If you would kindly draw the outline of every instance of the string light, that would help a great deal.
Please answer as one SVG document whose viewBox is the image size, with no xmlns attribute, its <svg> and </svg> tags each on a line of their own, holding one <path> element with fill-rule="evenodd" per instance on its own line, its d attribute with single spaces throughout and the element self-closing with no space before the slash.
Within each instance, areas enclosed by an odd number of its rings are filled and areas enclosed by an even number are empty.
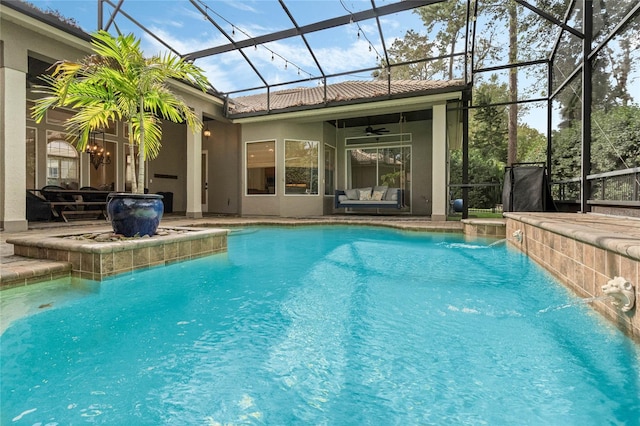
<svg viewBox="0 0 640 426">
<path fill-rule="evenodd" d="M 210 20 L 209 16 L 209 12 L 211 12 L 231 26 L 232 30 L 231 35 L 235 37 L 236 33 L 236 29 L 242 34 L 248 38 L 255 41 L 254 37 L 253 37 L 241 28 L 236 26 L 231 22 L 227 19 L 206 5 L 203 0 L 197 0 L 205 10 L 203 17 L 205 21 Z M 303 72 L 309 76 L 309 78 L 313 78 L 314 76 L 276 52 L 263 45 L 259 46 L 265 49 L 271 53 L 271 61 L 273 62 L 276 56 L 285 61 L 285 69 L 288 69 L 288 64 L 290 61 L 293 67 L 297 68 L 297 73 L 300 74 Z M 258 51 L 258 43 L 254 43 L 254 50 Z M 350 17 L 351 23 L 353 23 L 353 17 Z"/>
<path fill-rule="evenodd" d="M 357 39 L 360 40 L 362 36 L 369 44 L 368 48 L 369 52 L 375 51 L 376 55 L 376 61 L 378 61 L 380 57 L 379 53 L 368 38 L 365 32 L 356 21 L 357 29 L 358 27 L 357 35 Z M 340 3 L 345 10 L 350 14 L 350 24 L 354 24 L 353 17 L 353 12 L 346 7 L 343 0 L 340 0 Z"/>
</svg>

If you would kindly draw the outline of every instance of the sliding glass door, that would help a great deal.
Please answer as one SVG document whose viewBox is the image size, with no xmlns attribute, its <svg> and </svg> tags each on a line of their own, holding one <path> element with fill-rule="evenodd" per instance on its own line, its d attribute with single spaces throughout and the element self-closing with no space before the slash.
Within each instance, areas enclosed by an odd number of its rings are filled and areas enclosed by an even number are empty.
<svg viewBox="0 0 640 426">
<path fill-rule="evenodd" d="M 405 205 L 410 207 L 411 193 L 411 146 L 393 146 L 381 148 L 376 147 L 358 148 L 347 148 L 347 188 L 359 188 L 383 185 L 392 188 L 399 188 L 404 189 Z"/>
</svg>

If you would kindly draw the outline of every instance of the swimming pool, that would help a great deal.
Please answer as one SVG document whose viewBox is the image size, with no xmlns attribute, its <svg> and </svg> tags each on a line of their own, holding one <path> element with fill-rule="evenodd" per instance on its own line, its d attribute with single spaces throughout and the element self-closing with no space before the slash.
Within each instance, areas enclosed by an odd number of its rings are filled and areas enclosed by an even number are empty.
<svg viewBox="0 0 640 426">
<path fill-rule="evenodd" d="M 333 424 L 337 425 L 390 424 L 594 424 L 638 424 L 640 413 L 640 348 L 576 299 L 525 256 L 503 245 L 488 247 L 489 241 L 466 242 L 463 236 L 404 232 L 389 229 L 340 227 L 254 228 L 231 234 L 227 253 L 126 275 L 91 286 L 50 285 L 3 292 L 3 323 L 8 306 L 23 311 L 6 329 L 1 338 L 2 424 L 65 424 L 89 422 L 108 424 Z"/>
</svg>

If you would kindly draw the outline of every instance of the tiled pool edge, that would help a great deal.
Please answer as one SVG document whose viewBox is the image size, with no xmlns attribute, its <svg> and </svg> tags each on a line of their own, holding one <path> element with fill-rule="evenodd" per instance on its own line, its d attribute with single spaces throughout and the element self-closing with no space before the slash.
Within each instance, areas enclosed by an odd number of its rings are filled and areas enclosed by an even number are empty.
<svg viewBox="0 0 640 426">
<path fill-rule="evenodd" d="M 566 223 L 528 214 L 504 213 L 507 219 L 506 228 L 507 241 L 511 246 L 520 250 L 552 274 L 580 297 L 589 298 L 603 295 L 601 287 L 616 276 L 623 276 L 636 287 L 636 295 L 635 308 L 628 312 L 623 312 L 609 301 L 594 301 L 591 306 L 620 329 L 635 340 L 640 342 L 640 317 L 638 305 L 640 301 L 639 279 L 640 275 L 640 245 L 637 238 L 624 238 L 577 228 L 566 227 Z M 520 243 L 513 235 L 520 230 L 522 238 Z"/>
<path fill-rule="evenodd" d="M 68 233 L 44 237 L 36 236 L 18 237 L 7 239 L 7 243 L 13 244 L 15 256 L 48 260 L 59 265 L 55 269 L 60 271 L 57 277 L 63 277 L 65 273 L 74 278 L 78 278 L 102 281 L 113 275 L 129 272 L 134 270 L 148 268 L 196 258 L 226 251 L 228 230 L 224 229 L 200 228 L 180 228 L 184 233 L 118 241 L 101 242 L 86 240 L 77 240 L 64 238 Z M 1 288 L 5 289 L 51 279 L 45 275 L 31 278 L 27 275 L 33 275 L 33 271 L 25 270 L 25 274 L 18 273 L 13 276 L 3 276 Z"/>
<path fill-rule="evenodd" d="M 461 221 L 463 225 L 463 232 L 465 236 L 480 237 L 485 237 L 506 238 L 506 221 L 503 219 L 462 219 Z"/>
</svg>

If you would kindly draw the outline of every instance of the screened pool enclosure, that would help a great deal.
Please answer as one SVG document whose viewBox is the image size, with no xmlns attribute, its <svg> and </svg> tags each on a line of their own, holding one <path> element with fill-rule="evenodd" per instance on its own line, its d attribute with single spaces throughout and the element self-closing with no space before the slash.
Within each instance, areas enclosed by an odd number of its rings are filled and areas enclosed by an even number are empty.
<svg viewBox="0 0 640 426">
<path fill-rule="evenodd" d="M 358 136 L 382 141 L 391 126 L 409 122 L 428 119 L 429 111 L 411 109 L 411 97 L 448 91 L 450 83 L 463 92 L 461 100 L 447 102 L 448 122 L 447 189 L 449 200 L 464 198 L 463 218 L 470 208 L 491 209 L 498 207 L 506 167 L 521 163 L 544 163 L 556 209 L 581 212 L 602 211 L 636 215 L 640 189 L 640 4 L 635 0 L 374 0 L 229 2 L 201 0 L 179 2 L 179 14 L 167 17 L 165 8 L 148 7 L 150 3 L 131 0 L 97 0 L 97 27 L 112 32 L 132 32 L 160 51 L 169 51 L 196 63 L 207 71 L 212 85 L 208 93 L 224 101 L 224 118 L 239 121 L 289 112 L 319 110 L 341 104 L 356 105 L 384 99 L 407 103 L 406 111 L 327 119 L 326 124 L 336 129 L 360 128 Z M 346 181 L 357 182 L 357 170 L 404 185 L 424 164 L 411 164 L 411 147 L 396 142 L 359 150 L 343 138 L 343 163 L 323 157 L 335 152 L 336 146 L 286 136 L 286 194 L 319 194 L 331 192 L 334 170 L 345 169 Z M 275 160 L 266 140 L 247 147 L 266 155 L 255 159 L 247 169 L 247 191 L 271 194 Z M 343 82 L 378 82 L 372 92 L 349 92 Z M 296 98 L 299 88 L 313 88 L 313 99 Z M 34 14 L 28 7 L 2 0 L 2 5 Z M 318 180 L 318 172 L 323 170 L 324 182 Z M 64 9 L 54 16 L 68 15 Z"/>
</svg>

